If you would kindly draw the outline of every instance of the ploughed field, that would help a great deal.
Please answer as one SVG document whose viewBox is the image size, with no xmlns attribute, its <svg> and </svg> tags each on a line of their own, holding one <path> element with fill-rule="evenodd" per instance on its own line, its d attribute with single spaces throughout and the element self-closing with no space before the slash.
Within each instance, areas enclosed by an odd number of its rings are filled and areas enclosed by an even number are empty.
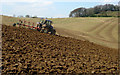
<svg viewBox="0 0 120 75">
<path fill-rule="evenodd" d="M 120 42 L 118 39 L 118 23 L 120 19 L 116 17 L 80 17 L 78 18 L 50 18 L 48 19 L 53 21 L 53 22 L 52 26 L 53 25 L 57 32 L 57 34 L 62 35 L 60 36 L 70 37 L 81 40 L 90 40 L 88 41 L 93 42 L 97 44 L 111 48 L 118 49 L 118 42 Z M 36 26 L 36 22 L 39 22 L 40 20 L 40 18 L 22 18 L 6 16 L 0 16 L 0 18 L 2 22 L 0 23 L 7 25 L 13 25 L 13 23 L 17 23 L 20 18 L 22 21 L 25 20 L 28 22 L 34 23 Z M 24 23 L 27 24 L 29 23 Z"/>
<path fill-rule="evenodd" d="M 88 41 L 83 41 L 67 37 L 62 37 L 62 36 L 46 34 L 38 32 L 39 31 L 29 29 L 21 28 L 10 26 L 3 25 L 2 28 L 2 73 L 28 73 L 32 74 L 39 73 L 117 73 L 118 71 L 118 54 L 117 52 L 118 50 L 97 45 Z"/>
</svg>

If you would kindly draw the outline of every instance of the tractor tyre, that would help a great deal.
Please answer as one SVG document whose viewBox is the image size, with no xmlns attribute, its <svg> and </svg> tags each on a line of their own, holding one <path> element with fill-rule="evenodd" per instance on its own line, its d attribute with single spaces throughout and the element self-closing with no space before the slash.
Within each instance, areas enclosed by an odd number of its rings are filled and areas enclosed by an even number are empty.
<svg viewBox="0 0 120 75">
<path fill-rule="evenodd" d="M 37 32 L 38 30 L 40 32 L 41 29 L 37 28 Z"/>
<path fill-rule="evenodd" d="M 48 29 L 44 29 L 44 33 L 48 33 Z"/>
<path fill-rule="evenodd" d="M 52 29 L 51 32 L 52 35 L 55 35 L 56 34 L 56 30 L 54 29 Z"/>
<path fill-rule="evenodd" d="M 42 30 L 39 32 L 44 33 L 44 29 L 40 29 Z"/>
</svg>

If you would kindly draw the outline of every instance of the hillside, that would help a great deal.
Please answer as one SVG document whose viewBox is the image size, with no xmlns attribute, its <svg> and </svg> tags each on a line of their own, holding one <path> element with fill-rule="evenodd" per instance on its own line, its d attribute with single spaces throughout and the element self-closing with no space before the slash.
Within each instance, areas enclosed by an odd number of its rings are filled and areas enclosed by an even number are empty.
<svg viewBox="0 0 120 75">
<path fill-rule="evenodd" d="M 13 27 L 11 26 L 2 25 L 2 45 L 3 43 L 2 50 L 2 61 L 3 65 L 2 66 L 2 73 L 19 73 L 17 74 L 26 73 L 32 74 L 41 73 L 117 73 L 118 71 L 118 50 L 105 47 L 91 43 L 88 41 L 84 41 L 71 38 L 67 37 L 57 36 L 41 33 L 37 31 L 24 28 Z"/>
<path fill-rule="evenodd" d="M 91 42 L 112 48 L 113 48 L 117 49 L 118 47 L 118 18 L 112 17 L 86 17 L 82 18 L 51 18 L 53 19 L 49 18 L 53 21 L 53 24 L 58 34 L 62 36 L 71 37 L 82 40 L 89 40 Z M 19 19 L 28 21 L 36 23 L 37 21 L 41 21 L 40 20 L 39 18 L 17 18 L 5 16 L 3 16 L 2 19 L 2 24 L 8 25 L 12 25 L 14 23 L 18 22 Z"/>
<path fill-rule="evenodd" d="M 65 36 L 67 36 L 79 39 L 88 40 L 95 43 L 105 46 L 113 48 L 116 48 L 117 50 L 118 46 L 118 18 L 110 17 L 105 18 L 101 17 L 97 18 L 89 17 L 85 17 L 87 18 L 73 18 L 55 19 L 54 21 L 54 19 L 52 20 L 56 23 L 54 24 L 57 30 L 58 34 Z"/>
</svg>

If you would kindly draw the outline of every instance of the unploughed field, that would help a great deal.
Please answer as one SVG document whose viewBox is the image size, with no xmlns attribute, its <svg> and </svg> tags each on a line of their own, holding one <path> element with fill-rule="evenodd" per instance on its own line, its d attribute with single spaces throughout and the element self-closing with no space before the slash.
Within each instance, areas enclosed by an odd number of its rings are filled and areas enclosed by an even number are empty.
<svg viewBox="0 0 120 75">
<path fill-rule="evenodd" d="M 49 18 L 53 21 L 53 24 L 57 32 L 57 34 L 62 35 L 60 36 L 70 37 L 82 40 L 87 40 L 91 42 L 93 42 L 97 44 L 112 48 L 118 49 L 118 18 L 112 17 L 98 17 L 100 18 L 92 17 L 88 17 L 84 18 L 84 17 L 82 18 L 51 18 L 53 19 Z M 2 19 L 2 24 L 8 25 L 12 25 L 14 23 L 18 22 L 18 19 L 20 19 L 36 23 L 36 22 L 40 20 L 39 18 L 16 18 L 5 16 L 3 16 Z"/>
<path fill-rule="evenodd" d="M 12 26 L 2 25 L 2 72 L 3 74 L 8 73 L 16 73 L 21 74 L 25 73 L 30 74 L 43 73 L 117 73 L 118 71 L 118 50 L 101 46 L 102 45 L 97 45 L 88 41 L 78 40 L 73 38 L 60 36 L 58 35 L 53 35 L 41 33 L 35 30 L 28 29 L 24 28 L 14 27 Z"/>
</svg>

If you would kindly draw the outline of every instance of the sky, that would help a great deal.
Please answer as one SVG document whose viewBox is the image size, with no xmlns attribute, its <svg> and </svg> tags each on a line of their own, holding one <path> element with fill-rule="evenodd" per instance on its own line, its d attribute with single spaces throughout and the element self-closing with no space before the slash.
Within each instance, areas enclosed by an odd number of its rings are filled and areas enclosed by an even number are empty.
<svg viewBox="0 0 120 75">
<path fill-rule="evenodd" d="M 58 18 L 69 17 L 70 12 L 75 9 L 78 8 L 83 7 L 88 8 L 93 7 L 97 5 L 112 4 L 117 5 L 119 1 L 120 0 L 0 0 L 0 15 L 6 15 L 11 16 L 15 15 L 18 16 L 22 15 L 23 16 L 27 15 L 34 16 L 43 17 L 47 17 L 51 18 L 49 17 Z"/>
</svg>

